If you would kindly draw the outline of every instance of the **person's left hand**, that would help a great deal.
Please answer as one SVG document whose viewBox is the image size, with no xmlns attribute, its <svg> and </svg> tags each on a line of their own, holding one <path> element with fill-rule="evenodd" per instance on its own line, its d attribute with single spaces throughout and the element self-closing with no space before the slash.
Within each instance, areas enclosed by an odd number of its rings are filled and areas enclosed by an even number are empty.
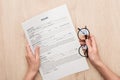
<svg viewBox="0 0 120 80">
<path fill-rule="evenodd" d="M 26 72 L 25 80 L 33 80 L 37 73 L 38 73 L 40 65 L 40 59 L 39 52 L 40 54 L 39 49 L 39 47 L 36 47 L 34 53 L 34 55 L 32 52 L 29 45 L 27 45 L 26 50 L 27 51 L 26 58 L 28 65 L 27 74 Z"/>
</svg>

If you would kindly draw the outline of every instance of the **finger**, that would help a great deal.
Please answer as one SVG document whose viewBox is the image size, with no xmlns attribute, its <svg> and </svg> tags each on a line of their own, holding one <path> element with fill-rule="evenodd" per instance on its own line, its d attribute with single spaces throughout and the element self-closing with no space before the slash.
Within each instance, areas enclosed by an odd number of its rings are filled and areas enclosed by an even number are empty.
<svg viewBox="0 0 120 80">
<path fill-rule="evenodd" d="M 93 48 L 96 48 L 97 44 L 96 46 L 96 41 L 94 36 L 92 35 L 91 37 L 92 43 L 91 43 Z"/>
<path fill-rule="evenodd" d="M 35 49 L 35 53 L 36 59 L 39 59 L 40 57 L 40 47 L 38 45 Z"/>
<path fill-rule="evenodd" d="M 28 56 L 25 56 L 28 64 L 30 64 L 30 60 Z"/>
<path fill-rule="evenodd" d="M 88 50 L 91 50 L 92 49 L 91 42 L 89 39 L 86 39 L 86 45 L 88 46 Z"/>
<path fill-rule="evenodd" d="M 85 45 L 85 41 L 80 41 L 81 46 L 82 45 Z"/>
<path fill-rule="evenodd" d="M 27 54 L 29 57 L 33 57 L 33 54 L 31 50 L 29 45 L 27 45 Z"/>
</svg>

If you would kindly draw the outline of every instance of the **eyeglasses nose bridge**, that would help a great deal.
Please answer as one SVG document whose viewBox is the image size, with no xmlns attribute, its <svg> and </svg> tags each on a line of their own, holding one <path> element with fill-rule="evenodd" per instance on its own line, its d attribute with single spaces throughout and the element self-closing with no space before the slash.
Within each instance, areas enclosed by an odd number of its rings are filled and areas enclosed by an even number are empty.
<svg viewBox="0 0 120 80">
<path fill-rule="evenodd" d="M 85 35 L 85 39 L 89 38 L 87 37 L 89 36 Z"/>
</svg>

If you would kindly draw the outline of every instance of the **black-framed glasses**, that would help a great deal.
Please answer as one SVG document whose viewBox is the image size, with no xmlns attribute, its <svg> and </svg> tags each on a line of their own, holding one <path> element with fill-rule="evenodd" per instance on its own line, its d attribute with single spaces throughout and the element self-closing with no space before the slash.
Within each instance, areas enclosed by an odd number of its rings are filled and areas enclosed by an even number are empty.
<svg viewBox="0 0 120 80">
<path fill-rule="evenodd" d="M 82 41 L 83 45 L 82 43 L 78 50 L 78 53 L 83 57 L 88 57 L 88 48 L 85 42 L 86 39 L 89 39 L 90 35 L 90 33 L 88 29 L 87 30 L 87 26 L 83 27 L 85 28 L 78 28 L 78 32 L 77 35 L 81 43 Z"/>
</svg>

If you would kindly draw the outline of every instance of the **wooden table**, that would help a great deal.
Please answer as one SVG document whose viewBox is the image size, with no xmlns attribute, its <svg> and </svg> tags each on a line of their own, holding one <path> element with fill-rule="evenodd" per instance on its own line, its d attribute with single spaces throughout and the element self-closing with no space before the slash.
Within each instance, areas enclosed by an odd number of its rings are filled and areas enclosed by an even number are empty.
<svg viewBox="0 0 120 80">
<path fill-rule="evenodd" d="M 93 35 L 95 35 L 97 42 L 99 50 L 100 56 L 106 65 L 111 69 L 117 74 L 120 75 L 120 0 L 0 0 L 0 80 L 22 80 L 25 74 L 27 67 L 27 63 L 25 57 L 25 52 L 26 54 L 25 47 L 26 43 L 23 30 L 21 24 L 21 23 L 30 18 L 41 13 L 53 8 L 59 6 L 63 4 L 67 4 L 71 16 L 73 21 L 74 26 L 77 28 L 78 26 L 83 27 L 87 25 Z M 104 80 L 101 76 L 92 65 L 88 61 L 90 69 L 87 71 L 82 72 L 78 73 L 65 77 L 60 80 Z M 40 80 L 40 75 L 38 74 L 36 78 L 36 80 Z"/>
</svg>

